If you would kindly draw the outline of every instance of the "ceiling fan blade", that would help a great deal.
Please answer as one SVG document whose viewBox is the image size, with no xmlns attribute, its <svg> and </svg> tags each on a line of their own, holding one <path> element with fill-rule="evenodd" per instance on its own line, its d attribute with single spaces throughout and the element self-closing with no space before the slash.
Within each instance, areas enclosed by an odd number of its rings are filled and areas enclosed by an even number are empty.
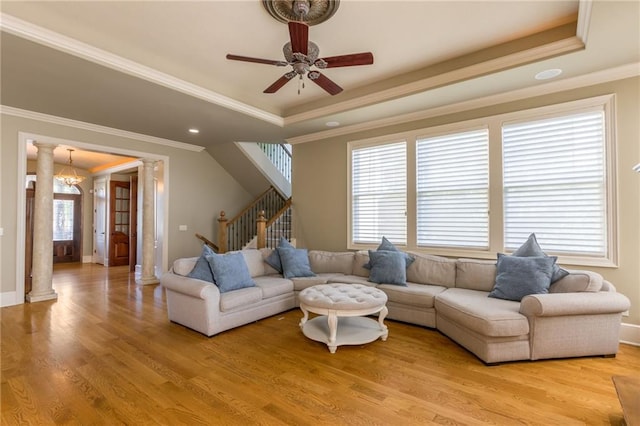
<svg viewBox="0 0 640 426">
<path fill-rule="evenodd" d="M 373 64 L 374 60 L 372 52 L 365 52 L 361 53 L 321 58 L 316 61 L 315 65 L 321 68 L 346 67 L 349 66 L 370 65 Z M 318 66 L 318 61 L 323 61 L 326 63 L 326 67 Z"/>
<path fill-rule="evenodd" d="M 277 91 L 293 78 L 296 74 L 295 72 L 288 72 L 281 77 L 270 86 L 262 92 L 265 93 L 274 93 Z"/>
<path fill-rule="evenodd" d="M 248 62 L 264 64 L 280 66 L 285 66 L 289 64 L 284 61 L 271 60 L 265 59 L 255 58 L 242 56 L 230 54 L 226 54 L 226 58 L 230 60 L 234 60 Z"/>
<path fill-rule="evenodd" d="M 308 73 L 308 77 L 310 80 L 318 85 L 330 94 L 335 95 L 344 90 L 331 80 L 319 72 L 317 71 L 312 71 Z"/>
<path fill-rule="evenodd" d="M 307 56 L 308 52 L 308 32 L 309 28 L 307 24 L 301 22 L 291 21 L 288 24 L 290 35 L 291 45 L 293 53 L 301 53 Z"/>
</svg>

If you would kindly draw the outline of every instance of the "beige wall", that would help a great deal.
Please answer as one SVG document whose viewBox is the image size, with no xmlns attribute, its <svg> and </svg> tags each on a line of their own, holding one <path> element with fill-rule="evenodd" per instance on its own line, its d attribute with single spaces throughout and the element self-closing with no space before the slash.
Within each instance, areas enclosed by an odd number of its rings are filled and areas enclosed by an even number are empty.
<svg viewBox="0 0 640 426">
<path fill-rule="evenodd" d="M 23 265 L 16 265 L 17 223 L 17 211 L 16 207 L 18 180 L 24 181 L 24 177 L 18 177 L 18 132 L 25 132 L 89 144 L 115 148 L 155 154 L 168 157 L 168 232 L 165 238 L 168 249 L 169 264 L 178 257 L 195 256 L 200 252 L 201 242 L 194 237 L 195 232 L 212 238 L 217 233 L 217 214 L 224 209 L 230 218 L 251 201 L 251 197 L 206 151 L 195 152 L 182 149 L 55 124 L 7 115 L 1 115 L 0 175 L 1 201 L 0 208 L 0 225 L 4 230 L 4 234 L 0 239 L 0 296 L 15 291 L 16 268 L 23 268 Z M 178 230 L 179 225 L 187 225 L 189 231 L 183 232 Z M 82 186 L 86 197 L 90 188 Z"/>
<path fill-rule="evenodd" d="M 295 145 L 293 149 L 293 197 L 295 212 L 296 236 L 298 240 L 298 246 L 326 250 L 346 250 L 347 244 L 347 142 L 451 123 L 503 113 L 614 93 L 616 97 L 618 185 L 619 205 L 618 213 L 619 225 L 619 268 L 588 268 L 598 272 L 613 283 L 619 291 L 631 299 L 632 304 L 629 317 L 622 320 L 626 323 L 640 325 L 640 174 L 633 172 L 632 167 L 640 161 L 640 78 L 630 78 L 569 91 L 443 116 L 335 138 Z"/>
</svg>

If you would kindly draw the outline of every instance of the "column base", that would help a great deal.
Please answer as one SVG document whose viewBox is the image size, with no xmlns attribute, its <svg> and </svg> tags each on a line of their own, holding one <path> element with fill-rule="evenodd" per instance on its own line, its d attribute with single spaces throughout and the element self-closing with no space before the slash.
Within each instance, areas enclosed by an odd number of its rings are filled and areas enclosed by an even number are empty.
<svg viewBox="0 0 640 426">
<path fill-rule="evenodd" d="M 30 303 L 38 302 L 42 301 L 51 300 L 57 300 L 58 296 L 56 292 L 52 290 L 51 292 L 47 293 L 34 295 L 30 293 L 26 295 L 26 301 Z"/>
<path fill-rule="evenodd" d="M 159 279 L 154 276 L 150 276 L 152 277 L 144 277 L 136 278 L 135 280 L 136 284 L 141 285 L 146 285 L 157 284 L 159 283 Z"/>
</svg>

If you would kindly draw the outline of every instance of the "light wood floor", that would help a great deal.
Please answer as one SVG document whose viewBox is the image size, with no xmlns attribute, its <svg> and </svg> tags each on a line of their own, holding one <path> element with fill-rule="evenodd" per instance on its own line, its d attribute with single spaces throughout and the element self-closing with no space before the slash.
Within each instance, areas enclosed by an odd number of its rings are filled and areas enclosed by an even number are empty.
<svg viewBox="0 0 640 426">
<path fill-rule="evenodd" d="M 167 320 L 164 293 L 159 286 L 137 287 L 126 267 L 106 269 L 98 265 L 56 266 L 54 285 L 59 300 L 1 308 L 1 425 L 53 424 L 274 425 L 378 425 L 459 424 L 530 425 L 623 425 L 622 411 L 610 376 L 640 374 L 640 348 L 621 344 L 617 358 L 594 358 L 510 363 L 489 367 L 437 331 L 387 320 L 390 332 L 387 342 L 378 341 L 362 346 L 342 346 L 332 356 L 325 345 L 305 339 L 298 328 L 301 312 L 294 310 L 208 338 Z"/>
</svg>

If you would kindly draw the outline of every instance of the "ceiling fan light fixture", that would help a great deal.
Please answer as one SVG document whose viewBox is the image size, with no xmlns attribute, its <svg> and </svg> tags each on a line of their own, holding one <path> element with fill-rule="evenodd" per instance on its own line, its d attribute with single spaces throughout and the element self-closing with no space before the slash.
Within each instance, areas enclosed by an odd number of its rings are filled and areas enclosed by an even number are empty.
<svg viewBox="0 0 640 426">
<path fill-rule="evenodd" d="M 285 24 L 291 21 L 301 21 L 311 26 L 319 24 L 325 21 L 334 15 L 339 6 L 340 0 L 263 0 L 263 5 L 267 11 L 274 19 Z"/>
<path fill-rule="evenodd" d="M 69 151 L 69 155 L 68 166 L 66 166 L 58 173 L 53 177 L 57 180 L 69 186 L 77 185 L 86 179 L 86 176 L 78 175 L 75 169 L 72 165 L 72 156 L 73 149 L 66 149 Z"/>
</svg>

